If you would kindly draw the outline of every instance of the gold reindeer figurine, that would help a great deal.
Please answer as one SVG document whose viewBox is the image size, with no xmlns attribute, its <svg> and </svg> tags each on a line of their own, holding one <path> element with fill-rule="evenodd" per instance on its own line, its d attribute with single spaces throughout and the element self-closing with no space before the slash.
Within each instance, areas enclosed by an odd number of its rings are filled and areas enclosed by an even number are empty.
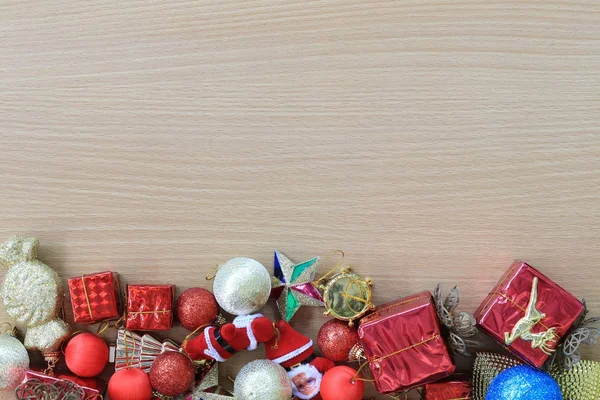
<svg viewBox="0 0 600 400">
<path fill-rule="evenodd" d="M 546 354 L 550 355 L 555 350 L 550 347 L 552 343 L 556 342 L 558 338 L 555 328 L 551 328 L 544 332 L 534 333 L 531 332 L 532 328 L 540 322 L 547 315 L 536 309 L 537 298 L 538 294 L 537 292 L 538 278 L 534 276 L 529 302 L 525 311 L 525 316 L 518 321 L 510 333 L 505 332 L 505 341 L 506 345 L 511 345 L 516 339 L 520 338 L 526 341 L 532 342 L 532 348 L 538 348 Z"/>
</svg>

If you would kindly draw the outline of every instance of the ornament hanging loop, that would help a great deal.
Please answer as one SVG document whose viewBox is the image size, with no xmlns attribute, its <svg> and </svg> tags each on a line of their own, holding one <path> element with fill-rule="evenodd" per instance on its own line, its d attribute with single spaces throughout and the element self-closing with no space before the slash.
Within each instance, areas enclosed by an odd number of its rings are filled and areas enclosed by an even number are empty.
<svg viewBox="0 0 600 400">
<path fill-rule="evenodd" d="M 17 335 L 17 329 L 11 323 L 7 322 L 2 322 L 0 325 L 0 334 L 8 334 L 8 335 L 16 337 Z"/>
<path fill-rule="evenodd" d="M 220 264 L 217 263 L 215 268 L 207 273 L 205 277 L 206 280 L 210 281 L 214 279 L 220 267 Z"/>
</svg>

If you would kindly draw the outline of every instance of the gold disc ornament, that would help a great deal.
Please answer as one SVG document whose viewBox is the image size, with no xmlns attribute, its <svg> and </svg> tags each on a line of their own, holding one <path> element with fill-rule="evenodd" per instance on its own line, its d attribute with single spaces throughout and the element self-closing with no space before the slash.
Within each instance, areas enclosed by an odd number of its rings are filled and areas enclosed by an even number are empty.
<svg viewBox="0 0 600 400">
<path fill-rule="evenodd" d="M 347 321 L 351 327 L 356 319 L 360 318 L 370 311 L 374 310 L 375 306 L 372 302 L 372 284 L 371 279 L 361 277 L 351 272 L 349 268 L 346 268 L 329 280 L 324 286 L 324 292 L 323 299 L 325 303 L 326 310 L 325 315 L 329 315 L 340 320 Z"/>
</svg>

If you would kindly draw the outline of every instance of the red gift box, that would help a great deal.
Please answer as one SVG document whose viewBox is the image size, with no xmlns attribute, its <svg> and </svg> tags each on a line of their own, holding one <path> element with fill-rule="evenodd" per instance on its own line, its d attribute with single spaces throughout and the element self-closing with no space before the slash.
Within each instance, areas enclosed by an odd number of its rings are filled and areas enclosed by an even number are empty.
<svg viewBox="0 0 600 400">
<path fill-rule="evenodd" d="M 79 385 L 84 392 L 86 399 L 102 399 L 102 393 L 104 390 L 104 385 L 101 381 L 94 379 L 86 379 L 85 382 L 91 382 L 94 384 L 83 384 L 84 379 L 71 376 L 59 377 L 55 377 L 47 375 L 42 372 L 27 369 L 25 377 L 21 385 L 15 391 L 21 395 L 21 398 L 26 398 L 26 395 L 35 393 L 46 392 L 45 387 L 47 385 L 51 385 L 56 387 L 65 388 L 64 381 L 72 381 Z"/>
<path fill-rule="evenodd" d="M 471 384 L 466 380 L 460 380 L 454 379 L 441 382 L 430 383 L 425 386 L 425 400 L 470 400 L 472 392 L 471 389 Z"/>
<path fill-rule="evenodd" d="M 541 367 L 561 339 L 585 309 L 579 300 L 531 266 L 521 261 L 515 261 L 474 314 L 481 328 L 492 336 L 520 358 L 536 367 Z"/>
<path fill-rule="evenodd" d="M 360 342 L 370 366 L 376 388 L 380 393 L 390 393 L 399 392 L 444 378 L 453 372 L 455 368 L 444 341 L 440 334 L 439 324 L 431 293 L 427 291 L 393 302 L 383 306 L 361 320 L 358 330 Z"/>
<path fill-rule="evenodd" d="M 131 330 L 153 331 L 166 330 L 170 329 L 172 325 L 173 315 L 173 300 L 175 287 L 172 285 L 127 285 L 127 296 L 126 329 Z"/>
<path fill-rule="evenodd" d="M 68 284 L 75 323 L 92 323 L 119 318 L 120 314 L 120 306 L 119 302 L 120 294 L 118 274 L 109 271 L 105 272 L 76 277 L 68 279 Z"/>
</svg>

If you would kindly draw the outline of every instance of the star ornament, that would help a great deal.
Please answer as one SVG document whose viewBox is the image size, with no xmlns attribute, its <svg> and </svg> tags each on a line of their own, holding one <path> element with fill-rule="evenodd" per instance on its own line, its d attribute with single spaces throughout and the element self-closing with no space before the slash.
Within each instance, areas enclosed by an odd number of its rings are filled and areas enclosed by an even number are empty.
<svg viewBox="0 0 600 400">
<path fill-rule="evenodd" d="M 219 380 L 218 363 L 215 363 L 215 365 L 211 367 L 208 373 L 204 377 L 198 386 L 194 390 L 192 397 L 192 400 L 230 400 L 234 399 L 234 396 L 224 395 L 217 393 L 224 391 L 219 384 Z"/>
<path fill-rule="evenodd" d="M 301 306 L 313 306 L 317 307 L 324 306 L 323 298 L 321 294 L 312 282 L 314 281 L 318 264 L 319 257 L 297 264 L 293 262 L 284 255 L 278 251 L 274 251 L 274 275 L 272 278 L 272 288 L 270 297 L 276 301 L 281 316 L 285 321 L 289 322 Z"/>
</svg>

